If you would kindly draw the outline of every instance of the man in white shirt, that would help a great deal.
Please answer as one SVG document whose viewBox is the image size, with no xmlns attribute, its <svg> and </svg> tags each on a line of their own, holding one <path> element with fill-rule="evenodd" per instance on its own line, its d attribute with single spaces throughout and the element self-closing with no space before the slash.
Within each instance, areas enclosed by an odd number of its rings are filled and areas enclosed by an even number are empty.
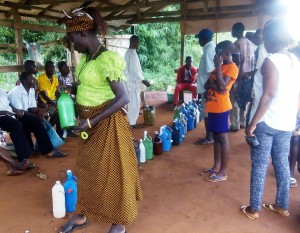
<svg viewBox="0 0 300 233">
<path fill-rule="evenodd" d="M 130 48 L 126 51 L 125 55 L 126 67 L 125 74 L 127 78 L 127 84 L 126 82 L 127 90 L 129 95 L 128 112 L 128 118 L 131 128 L 140 128 L 143 126 L 137 124 L 137 119 L 138 119 L 141 102 L 141 92 L 143 101 L 145 101 L 144 90 L 145 92 L 145 86 L 149 87 L 150 83 L 144 79 L 144 78 L 140 63 L 136 50 L 139 44 L 139 37 L 135 35 L 130 37 Z M 143 105 L 145 104 L 147 103 L 143 103 Z"/>
<path fill-rule="evenodd" d="M 233 107 L 230 113 L 230 124 L 231 122 L 230 131 L 233 132 L 237 132 L 241 128 L 245 128 L 246 125 L 245 110 L 239 108 L 236 98 L 236 94 L 238 87 L 239 81 L 242 77 L 244 73 L 252 71 L 254 66 L 254 53 L 257 47 L 253 43 L 244 36 L 245 27 L 242 23 L 238 22 L 232 26 L 232 37 L 238 38 L 234 43 L 236 48 L 234 53 L 232 54 L 233 60 L 239 68 L 239 73 L 238 78 L 234 84 L 230 92 L 230 99 Z"/>
<path fill-rule="evenodd" d="M 200 139 L 193 144 L 200 145 L 209 144 L 214 142 L 212 132 L 209 130 L 208 125 L 208 116 L 206 111 L 206 107 L 205 92 L 204 86 L 208 79 L 210 74 L 214 68 L 215 66 L 213 61 L 215 54 L 215 44 L 212 40 L 214 34 L 210 29 L 204 28 L 206 29 L 201 30 L 195 37 L 199 39 L 199 45 L 204 48 L 203 49 L 203 53 L 200 62 L 198 71 L 197 86 L 198 99 L 202 98 L 201 99 L 202 107 L 202 112 L 204 119 L 206 134 L 205 138 Z"/>
<path fill-rule="evenodd" d="M 19 78 L 21 82 L 21 85 L 15 87 L 9 92 L 8 97 L 11 106 L 14 112 L 18 113 L 20 112 L 22 114 L 18 114 L 17 119 L 21 122 L 23 129 L 24 134 L 32 151 L 34 147 L 31 137 L 31 132 L 33 132 L 38 144 L 42 154 L 45 154 L 47 158 L 52 158 L 65 157 L 67 153 L 64 153 L 58 150 L 55 150 L 48 135 L 43 123 L 39 109 L 37 107 L 35 96 L 35 92 L 34 88 L 36 84 L 36 81 L 33 76 L 31 72 L 22 72 Z"/>
</svg>

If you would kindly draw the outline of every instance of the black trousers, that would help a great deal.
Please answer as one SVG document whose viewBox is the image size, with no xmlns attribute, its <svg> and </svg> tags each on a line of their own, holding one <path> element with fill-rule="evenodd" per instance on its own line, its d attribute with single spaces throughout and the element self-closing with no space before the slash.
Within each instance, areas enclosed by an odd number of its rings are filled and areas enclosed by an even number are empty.
<svg viewBox="0 0 300 233">
<path fill-rule="evenodd" d="M 31 133 L 33 133 L 36 139 L 42 154 L 46 154 L 54 150 L 54 148 L 49 137 L 45 128 L 43 122 L 40 117 L 32 113 L 26 112 L 25 112 L 23 116 L 17 119 L 21 122 L 21 123 L 23 127 L 23 131 L 26 138 L 32 150 L 33 150 L 33 144 L 31 136 Z"/>
<path fill-rule="evenodd" d="M 15 148 L 17 156 L 18 156 L 18 161 L 22 161 L 25 159 L 29 158 L 29 157 L 32 153 L 31 149 L 25 136 L 23 132 L 23 128 L 21 122 L 14 118 L 10 116 L 4 116 L 0 117 L 0 125 L 1 129 L 10 133 L 10 136 Z"/>
</svg>

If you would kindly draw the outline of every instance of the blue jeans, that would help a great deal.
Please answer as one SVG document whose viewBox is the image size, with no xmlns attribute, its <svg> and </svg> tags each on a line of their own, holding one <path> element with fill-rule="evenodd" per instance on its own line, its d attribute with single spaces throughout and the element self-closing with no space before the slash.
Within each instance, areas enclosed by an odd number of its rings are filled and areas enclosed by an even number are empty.
<svg viewBox="0 0 300 233">
<path fill-rule="evenodd" d="M 254 132 L 260 144 L 257 148 L 251 148 L 251 152 L 252 166 L 251 171 L 250 194 L 250 206 L 253 211 L 257 211 L 261 209 L 261 204 L 263 195 L 265 179 L 269 162 L 270 155 L 271 155 L 277 183 L 277 192 L 275 204 L 279 207 L 284 209 L 288 209 L 289 205 L 290 179 L 290 174 L 288 157 L 289 153 L 290 144 L 290 140 L 292 132 L 273 129 L 263 122 L 259 122 Z"/>
</svg>

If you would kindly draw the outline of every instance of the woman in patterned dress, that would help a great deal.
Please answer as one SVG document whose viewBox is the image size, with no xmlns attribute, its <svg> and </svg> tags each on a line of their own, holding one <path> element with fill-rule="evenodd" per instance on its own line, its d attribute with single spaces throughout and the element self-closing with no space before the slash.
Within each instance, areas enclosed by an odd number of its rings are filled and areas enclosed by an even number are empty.
<svg viewBox="0 0 300 233">
<path fill-rule="evenodd" d="M 106 50 L 101 44 L 97 36 L 98 32 L 105 36 L 106 26 L 99 12 L 94 7 L 85 9 L 78 9 L 66 14 L 65 23 L 69 40 L 74 43 L 74 49 L 83 54 L 76 71 L 79 82 L 76 99 L 79 118 L 79 124 L 75 129 L 79 131 L 85 131 L 88 135 L 88 139 L 79 139 L 79 151 L 76 166 L 76 172 L 78 179 L 78 200 L 75 213 L 67 224 L 60 229 L 61 233 L 71 232 L 87 225 L 87 219 L 100 222 L 112 223 L 109 233 L 125 233 L 125 225 L 132 222 L 137 215 L 137 200 L 143 199 L 137 169 L 137 165 L 131 132 L 126 115 L 122 108 L 128 103 L 128 96 L 124 84 L 125 78 L 124 74 L 125 62 L 118 53 Z"/>
</svg>

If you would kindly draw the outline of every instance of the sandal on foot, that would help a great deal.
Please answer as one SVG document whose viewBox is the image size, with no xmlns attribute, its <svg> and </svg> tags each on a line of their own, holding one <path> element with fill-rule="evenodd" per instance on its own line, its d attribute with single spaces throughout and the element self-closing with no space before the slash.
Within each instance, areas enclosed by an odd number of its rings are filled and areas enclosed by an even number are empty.
<svg viewBox="0 0 300 233">
<path fill-rule="evenodd" d="M 52 155 L 48 154 L 45 156 L 45 157 L 49 159 L 50 158 L 62 158 L 67 156 L 67 154 L 61 151 L 56 149 L 56 151 L 55 149 Z"/>
<path fill-rule="evenodd" d="M 295 178 L 291 177 L 290 178 L 290 187 L 294 188 L 298 186 L 297 181 Z"/>
<path fill-rule="evenodd" d="M 70 221 L 62 227 L 59 229 L 59 233 L 70 233 L 78 229 L 80 229 L 86 227 L 88 223 L 87 219 L 83 224 L 76 224 Z"/>
<path fill-rule="evenodd" d="M 211 175 L 217 172 L 218 171 L 214 171 L 213 168 L 209 168 L 209 169 L 204 170 L 200 172 L 201 177 L 202 176 L 207 175 L 205 174 Z"/>
<path fill-rule="evenodd" d="M 35 168 L 36 165 L 35 164 L 30 162 L 26 159 L 25 159 L 21 162 L 19 162 L 18 168 L 21 170 L 30 170 L 34 168 Z"/>
<path fill-rule="evenodd" d="M 211 139 L 203 138 L 205 139 L 201 139 L 195 142 L 194 141 L 194 145 L 205 145 L 214 143 L 214 141 L 215 140 Z"/>
<path fill-rule="evenodd" d="M 135 129 L 143 128 L 145 126 L 141 124 L 136 124 L 134 125 L 130 125 L 130 128 Z"/>
<path fill-rule="evenodd" d="M 25 172 L 18 170 L 8 170 L 7 172 L 7 176 L 16 176 L 21 175 Z"/>
<path fill-rule="evenodd" d="M 213 174 L 205 178 L 204 180 L 210 182 L 215 182 L 226 181 L 228 177 L 229 176 L 219 176 L 214 173 Z"/>
<path fill-rule="evenodd" d="M 272 211 L 280 215 L 281 216 L 285 217 L 289 216 L 289 214 L 288 210 L 283 209 L 276 206 L 276 204 L 263 204 L 263 207 L 268 210 Z"/>
<path fill-rule="evenodd" d="M 255 220 L 259 218 L 259 214 L 257 212 L 255 213 L 251 213 L 247 211 L 247 208 L 251 206 L 243 205 L 245 206 L 240 207 L 240 211 L 250 219 Z"/>
</svg>

